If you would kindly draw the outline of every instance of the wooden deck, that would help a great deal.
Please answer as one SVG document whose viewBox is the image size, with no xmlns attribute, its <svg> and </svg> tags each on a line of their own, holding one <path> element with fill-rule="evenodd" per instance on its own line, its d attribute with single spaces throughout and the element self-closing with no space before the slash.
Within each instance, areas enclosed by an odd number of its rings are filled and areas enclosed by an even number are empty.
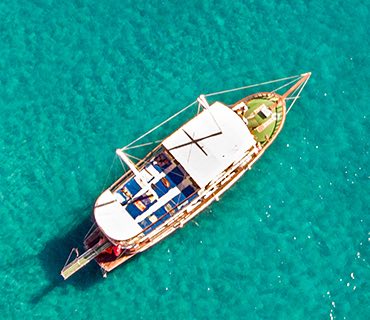
<svg viewBox="0 0 370 320">
<path fill-rule="evenodd" d="M 62 269 L 61 274 L 64 279 L 70 278 L 69 277 L 82 268 L 94 259 L 101 253 L 113 244 L 108 241 L 102 243 L 98 243 L 93 247 L 86 251 L 81 255 L 67 265 Z"/>
</svg>

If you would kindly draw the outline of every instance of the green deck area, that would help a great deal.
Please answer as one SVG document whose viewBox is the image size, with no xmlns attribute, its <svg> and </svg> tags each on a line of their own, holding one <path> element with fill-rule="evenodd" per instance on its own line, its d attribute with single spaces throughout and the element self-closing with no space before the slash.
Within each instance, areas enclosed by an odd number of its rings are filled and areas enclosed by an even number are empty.
<svg viewBox="0 0 370 320">
<path fill-rule="evenodd" d="M 251 100 L 247 102 L 248 107 L 248 111 L 243 114 L 244 118 L 248 118 L 248 127 L 256 138 L 256 140 L 262 144 L 266 143 L 269 139 L 274 133 L 278 127 L 281 121 L 282 106 L 277 106 L 269 117 L 265 118 L 261 117 L 258 111 L 253 117 L 253 112 L 257 111 L 263 104 L 270 108 L 278 100 L 274 97 L 270 98 L 256 98 Z M 264 123 L 271 120 L 271 117 L 277 118 L 268 125 L 260 132 L 258 132 L 257 128 Z"/>
</svg>

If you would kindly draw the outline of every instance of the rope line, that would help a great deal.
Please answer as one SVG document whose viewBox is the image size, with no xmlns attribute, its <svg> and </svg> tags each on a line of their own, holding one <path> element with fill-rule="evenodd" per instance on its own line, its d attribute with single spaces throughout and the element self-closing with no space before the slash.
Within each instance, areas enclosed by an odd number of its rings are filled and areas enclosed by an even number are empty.
<svg viewBox="0 0 370 320">
<path fill-rule="evenodd" d="M 159 128 L 166 123 L 170 121 L 188 109 L 196 103 L 198 101 L 195 101 L 193 102 L 182 109 L 164 121 L 159 124 L 142 135 L 136 139 L 120 150 L 124 151 L 124 150 L 132 145 L 146 136 Z"/>
<path fill-rule="evenodd" d="M 93 228 L 95 227 L 96 223 L 94 222 L 92 226 L 90 228 L 86 235 L 85 234 L 84 240 L 86 240 L 86 239 L 89 235 Z"/>
<path fill-rule="evenodd" d="M 293 83 L 297 81 L 298 77 L 289 82 L 283 85 L 276 89 L 272 90 L 272 92 L 275 92 Z"/>
<path fill-rule="evenodd" d="M 79 255 L 78 250 L 77 248 L 72 248 L 68 257 L 64 265 L 63 269 L 65 268 L 69 261 L 71 257 L 73 252 L 76 252 L 76 259 Z"/>
<path fill-rule="evenodd" d="M 109 177 L 112 169 L 114 165 L 116 158 L 116 154 L 114 157 L 108 173 L 105 180 L 102 190 L 102 193 L 105 189 L 105 187 L 107 183 Z"/>
<path fill-rule="evenodd" d="M 299 94 L 296 94 L 299 90 L 301 86 L 297 87 L 291 94 L 291 96 L 294 96 L 299 97 Z"/>
<path fill-rule="evenodd" d="M 125 153 L 128 157 L 132 158 L 132 159 L 140 161 L 141 159 L 133 155 L 126 153 Z"/>
<path fill-rule="evenodd" d="M 145 143 L 142 144 L 129 147 L 125 147 L 125 150 L 128 150 L 137 148 L 142 147 L 153 144 L 158 143 L 163 141 L 163 139 L 155 141 L 151 142 Z"/>
<path fill-rule="evenodd" d="M 214 96 L 214 95 L 227 93 L 236 91 L 250 88 L 254 87 L 268 84 L 291 79 L 300 77 L 300 75 L 296 75 L 294 76 L 288 77 L 264 82 L 257 84 L 250 85 L 232 89 L 222 91 L 206 94 L 205 95 L 206 97 L 210 96 Z"/>
<path fill-rule="evenodd" d="M 294 96 L 290 97 L 288 97 L 284 100 L 291 100 L 300 98 L 300 96 Z"/>
<path fill-rule="evenodd" d="M 158 140 L 154 142 L 150 142 L 139 145 L 133 146 L 134 144 L 142 139 L 159 128 L 179 115 L 197 103 L 197 100 L 196 100 L 179 111 L 170 117 L 140 136 L 121 149 L 123 151 L 148 145 L 160 142 L 163 140 Z M 206 97 L 228 93 L 242 90 L 255 87 L 288 80 L 292 80 L 287 83 L 273 90 L 272 92 L 279 90 L 289 85 L 294 82 L 303 75 L 295 75 L 293 76 L 287 77 L 251 85 L 226 90 L 210 93 L 203 95 Z M 287 112 L 288 113 L 294 103 L 299 96 L 300 90 Z M 200 110 L 200 106 L 198 104 L 197 114 Z M 307 81 L 303 83 L 303 88 L 307 82 Z"/>
<path fill-rule="evenodd" d="M 287 115 L 297 100 L 300 95 L 300 94 L 304 88 L 307 83 L 309 79 L 309 78 L 300 86 L 300 90 L 298 91 L 297 98 L 293 100 L 286 113 Z"/>
</svg>

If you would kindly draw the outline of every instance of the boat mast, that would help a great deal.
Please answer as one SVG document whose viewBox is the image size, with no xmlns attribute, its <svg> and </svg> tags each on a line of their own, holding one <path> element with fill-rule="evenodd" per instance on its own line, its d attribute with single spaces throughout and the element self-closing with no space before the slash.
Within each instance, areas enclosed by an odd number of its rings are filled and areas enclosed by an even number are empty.
<svg viewBox="0 0 370 320">
<path fill-rule="evenodd" d="M 123 162 L 131 169 L 133 173 L 141 179 L 141 175 L 139 171 L 137 169 L 135 165 L 121 149 L 116 149 L 116 153 Z"/>
<path fill-rule="evenodd" d="M 126 164 L 138 179 L 140 181 L 137 181 L 142 188 L 146 190 L 151 191 L 152 194 L 154 194 L 152 189 L 150 185 L 143 176 L 141 172 L 138 170 L 136 166 L 122 150 L 123 149 L 116 149 L 116 153 L 121 160 Z"/>
<path fill-rule="evenodd" d="M 206 101 L 205 95 L 201 94 L 203 95 L 200 95 L 197 99 L 198 103 L 201 105 L 207 110 L 209 109 L 209 105 L 207 99 Z"/>
<path fill-rule="evenodd" d="M 286 113 L 287 115 L 294 105 L 296 101 L 300 96 L 300 94 L 304 88 L 308 81 L 311 75 L 311 71 L 307 73 L 301 75 L 301 79 L 298 81 L 282 95 L 281 99 L 285 100 L 286 99 L 287 99 L 289 95 L 294 94 L 298 89 L 298 93 L 293 97 L 292 98 L 293 100 L 288 108 L 287 107 Z"/>
<path fill-rule="evenodd" d="M 210 109 L 210 107 L 207 100 L 206 99 L 205 95 L 202 94 L 197 98 L 197 102 L 206 110 L 208 111 L 217 127 L 218 128 L 220 133 L 222 133 L 222 129 L 221 128 L 214 117 Z"/>
<path fill-rule="evenodd" d="M 282 95 L 282 98 L 285 99 L 293 92 L 298 88 L 305 82 L 310 78 L 311 74 L 311 72 L 307 72 L 309 73 L 302 74 L 302 78 L 298 81 Z"/>
</svg>

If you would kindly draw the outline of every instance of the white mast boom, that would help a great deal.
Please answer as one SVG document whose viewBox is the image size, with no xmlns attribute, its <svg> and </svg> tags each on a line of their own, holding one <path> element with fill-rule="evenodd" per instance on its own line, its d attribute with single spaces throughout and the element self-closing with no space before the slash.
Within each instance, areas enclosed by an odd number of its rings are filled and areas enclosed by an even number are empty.
<svg viewBox="0 0 370 320">
<path fill-rule="evenodd" d="M 138 179 L 138 181 L 137 181 L 142 188 L 140 194 L 142 194 L 147 191 L 149 191 L 157 200 L 158 198 L 157 194 L 154 191 L 151 186 L 146 180 L 142 174 L 136 167 L 135 165 L 124 152 L 120 149 L 116 149 L 116 153 L 120 158 L 121 160 L 125 162 L 134 174 Z"/>
<path fill-rule="evenodd" d="M 210 109 L 210 107 L 208 101 L 206 100 L 206 96 L 202 94 L 197 98 L 197 102 L 206 110 L 208 111 L 217 127 L 221 133 L 222 131 L 219 125 L 213 115 Z"/>
<path fill-rule="evenodd" d="M 205 95 L 201 94 L 203 95 L 200 95 L 197 99 L 198 103 L 201 105 L 207 110 L 209 109 L 209 105 L 207 99 L 206 101 Z"/>
<path fill-rule="evenodd" d="M 139 176 L 137 177 L 141 178 L 141 174 L 140 173 L 137 169 L 135 165 L 127 156 L 121 149 L 116 149 L 116 153 L 120 158 L 121 159 L 125 162 L 135 175 L 135 176 Z"/>
</svg>

